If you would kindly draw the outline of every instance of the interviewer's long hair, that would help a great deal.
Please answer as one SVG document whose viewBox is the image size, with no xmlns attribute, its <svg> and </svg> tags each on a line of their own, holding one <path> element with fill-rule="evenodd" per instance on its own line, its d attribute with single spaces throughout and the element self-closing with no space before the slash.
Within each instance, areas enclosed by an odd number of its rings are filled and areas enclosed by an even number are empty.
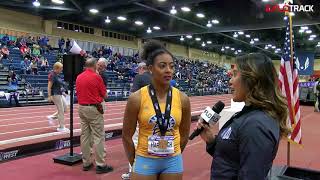
<svg viewBox="0 0 320 180">
<path fill-rule="evenodd" d="M 278 86 L 278 78 L 276 70 L 270 58 L 262 54 L 258 53 L 251 53 L 246 55 L 242 56 L 236 58 L 236 64 L 238 69 L 241 73 L 241 84 L 246 88 L 247 94 L 246 99 L 246 103 L 250 104 L 256 107 L 260 108 L 268 114 L 278 122 L 280 127 L 280 136 L 287 136 L 290 131 L 287 127 L 287 119 L 288 115 L 287 104 L 285 98 L 281 94 L 280 90 Z"/>
</svg>

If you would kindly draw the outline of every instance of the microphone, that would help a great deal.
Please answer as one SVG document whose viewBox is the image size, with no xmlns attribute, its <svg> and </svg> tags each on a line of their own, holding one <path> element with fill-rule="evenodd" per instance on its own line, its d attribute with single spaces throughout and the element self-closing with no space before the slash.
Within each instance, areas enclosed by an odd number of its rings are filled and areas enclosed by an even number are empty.
<svg viewBox="0 0 320 180">
<path fill-rule="evenodd" d="M 223 109 L 225 105 L 222 101 L 218 101 L 212 108 L 212 109 L 209 107 L 207 107 L 201 115 L 200 118 L 200 120 L 202 120 L 207 124 L 214 124 L 222 117 L 219 114 Z M 202 132 L 204 128 L 203 127 L 199 129 L 197 129 L 190 135 L 189 140 L 192 140 Z"/>
</svg>

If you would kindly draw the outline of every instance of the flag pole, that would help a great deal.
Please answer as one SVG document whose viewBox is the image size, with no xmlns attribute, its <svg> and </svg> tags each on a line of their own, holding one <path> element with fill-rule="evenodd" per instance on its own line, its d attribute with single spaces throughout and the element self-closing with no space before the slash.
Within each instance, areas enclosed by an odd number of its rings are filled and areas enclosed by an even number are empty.
<svg viewBox="0 0 320 180">
<path fill-rule="evenodd" d="M 290 56 L 291 54 L 290 59 L 291 69 L 293 72 L 293 62 L 294 64 L 293 60 L 294 56 L 293 58 L 293 40 L 292 33 L 293 35 L 292 24 L 292 16 L 288 13 L 290 12 L 286 12 L 287 16 L 288 14 L 289 19 L 289 23 L 290 33 L 289 38 L 290 36 Z M 289 140 L 287 143 L 287 166 L 290 166 L 291 146 L 291 144 Z"/>
</svg>

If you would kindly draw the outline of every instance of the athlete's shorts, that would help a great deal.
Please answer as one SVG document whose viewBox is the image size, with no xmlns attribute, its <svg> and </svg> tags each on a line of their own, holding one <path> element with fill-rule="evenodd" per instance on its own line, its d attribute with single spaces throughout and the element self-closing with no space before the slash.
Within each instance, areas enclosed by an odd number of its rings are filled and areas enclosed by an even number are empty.
<svg viewBox="0 0 320 180">
<path fill-rule="evenodd" d="M 137 155 L 133 166 L 133 172 L 140 175 L 147 175 L 145 176 L 160 174 L 181 174 L 183 171 L 183 164 L 182 155 L 180 154 L 172 157 L 160 158 L 152 158 L 144 157 Z"/>
</svg>

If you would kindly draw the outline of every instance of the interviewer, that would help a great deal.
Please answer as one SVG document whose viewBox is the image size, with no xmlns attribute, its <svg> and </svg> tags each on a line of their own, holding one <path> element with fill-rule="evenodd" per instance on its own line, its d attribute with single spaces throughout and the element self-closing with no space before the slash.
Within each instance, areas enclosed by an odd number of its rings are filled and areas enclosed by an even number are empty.
<svg viewBox="0 0 320 180">
<path fill-rule="evenodd" d="M 265 180 L 277 153 L 280 138 L 286 136 L 289 132 L 286 126 L 287 112 L 287 106 L 284 98 L 282 97 L 278 87 L 278 79 L 276 71 L 270 58 L 262 54 L 257 53 L 253 53 L 236 58 L 236 65 L 232 72 L 232 77 L 230 81 L 230 86 L 233 92 L 233 100 L 236 102 L 245 102 L 245 106 L 241 111 L 237 113 L 222 127 L 217 136 L 214 136 L 209 126 L 198 121 L 198 128 L 204 127 L 204 131 L 200 134 L 202 139 L 207 143 L 207 151 L 213 158 L 211 169 L 211 179 L 218 180 Z"/>
</svg>

